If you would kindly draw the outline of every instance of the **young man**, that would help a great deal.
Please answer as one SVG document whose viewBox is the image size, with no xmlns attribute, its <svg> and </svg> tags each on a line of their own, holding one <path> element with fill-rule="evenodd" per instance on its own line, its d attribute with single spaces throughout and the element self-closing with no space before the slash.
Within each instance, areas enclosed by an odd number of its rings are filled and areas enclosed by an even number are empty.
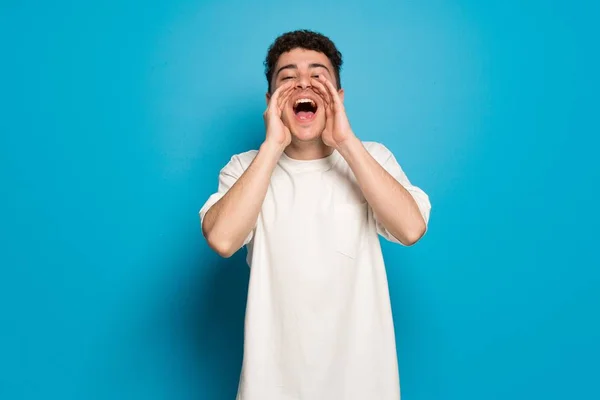
<svg viewBox="0 0 600 400">
<path fill-rule="evenodd" d="M 251 268 L 246 315 L 244 355 L 237 400 L 399 400 L 400 392 L 394 331 L 385 269 L 378 234 L 393 242 L 411 246 L 425 234 L 430 212 L 429 196 L 410 183 L 392 153 L 380 143 L 360 141 L 352 130 L 343 106 L 344 93 L 340 83 L 341 54 L 327 37 L 310 31 L 295 31 L 279 36 L 269 49 L 265 63 L 268 88 L 265 114 L 266 137 L 259 149 L 235 155 L 220 172 L 218 191 L 210 197 L 200 211 L 202 231 L 211 248 L 224 257 L 229 257 L 245 245 L 248 251 L 247 260 Z"/>
</svg>

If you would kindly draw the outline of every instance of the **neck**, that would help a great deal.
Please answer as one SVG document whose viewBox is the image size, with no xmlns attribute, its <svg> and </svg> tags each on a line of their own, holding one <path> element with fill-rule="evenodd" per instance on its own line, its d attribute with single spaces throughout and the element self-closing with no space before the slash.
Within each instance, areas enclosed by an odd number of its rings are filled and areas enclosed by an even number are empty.
<svg viewBox="0 0 600 400">
<path fill-rule="evenodd" d="M 316 139 L 317 140 L 305 142 L 294 140 L 291 143 L 285 150 L 286 155 L 291 158 L 299 160 L 314 160 L 324 158 L 332 154 L 334 149 L 324 144 L 320 137 Z"/>
</svg>

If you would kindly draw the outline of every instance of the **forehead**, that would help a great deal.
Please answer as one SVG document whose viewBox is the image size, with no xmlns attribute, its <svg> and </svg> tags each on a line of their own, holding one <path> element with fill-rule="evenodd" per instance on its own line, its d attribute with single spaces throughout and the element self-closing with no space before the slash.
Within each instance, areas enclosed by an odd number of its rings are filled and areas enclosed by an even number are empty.
<svg viewBox="0 0 600 400">
<path fill-rule="evenodd" d="M 325 65 L 332 72 L 333 67 L 327 56 L 323 53 L 312 50 L 308 50 L 300 48 L 296 48 L 281 54 L 277 62 L 275 70 L 276 70 L 283 66 L 293 64 L 298 66 L 298 68 L 305 68 L 312 64 L 316 63 Z"/>
</svg>

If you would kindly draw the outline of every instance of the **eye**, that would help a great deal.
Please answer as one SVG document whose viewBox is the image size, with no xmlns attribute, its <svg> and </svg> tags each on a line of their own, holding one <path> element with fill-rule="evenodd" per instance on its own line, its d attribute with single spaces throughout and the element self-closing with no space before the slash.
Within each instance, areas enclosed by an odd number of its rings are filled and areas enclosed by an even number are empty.
<svg viewBox="0 0 600 400">
<path fill-rule="evenodd" d="M 283 81 L 291 79 L 293 79 L 293 77 L 291 76 L 286 77 L 282 78 Z"/>
</svg>

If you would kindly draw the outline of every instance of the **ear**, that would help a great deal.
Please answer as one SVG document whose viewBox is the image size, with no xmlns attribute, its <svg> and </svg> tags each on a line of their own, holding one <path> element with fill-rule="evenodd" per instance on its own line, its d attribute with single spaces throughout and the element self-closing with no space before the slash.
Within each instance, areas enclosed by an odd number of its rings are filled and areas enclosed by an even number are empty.
<svg viewBox="0 0 600 400">
<path fill-rule="evenodd" d="M 344 100 L 344 89 L 340 89 L 339 88 L 338 93 L 343 104 Z"/>
<path fill-rule="evenodd" d="M 267 92 L 265 96 L 266 98 L 266 103 L 268 107 L 268 105 L 271 97 L 271 93 Z"/>
</svg>

